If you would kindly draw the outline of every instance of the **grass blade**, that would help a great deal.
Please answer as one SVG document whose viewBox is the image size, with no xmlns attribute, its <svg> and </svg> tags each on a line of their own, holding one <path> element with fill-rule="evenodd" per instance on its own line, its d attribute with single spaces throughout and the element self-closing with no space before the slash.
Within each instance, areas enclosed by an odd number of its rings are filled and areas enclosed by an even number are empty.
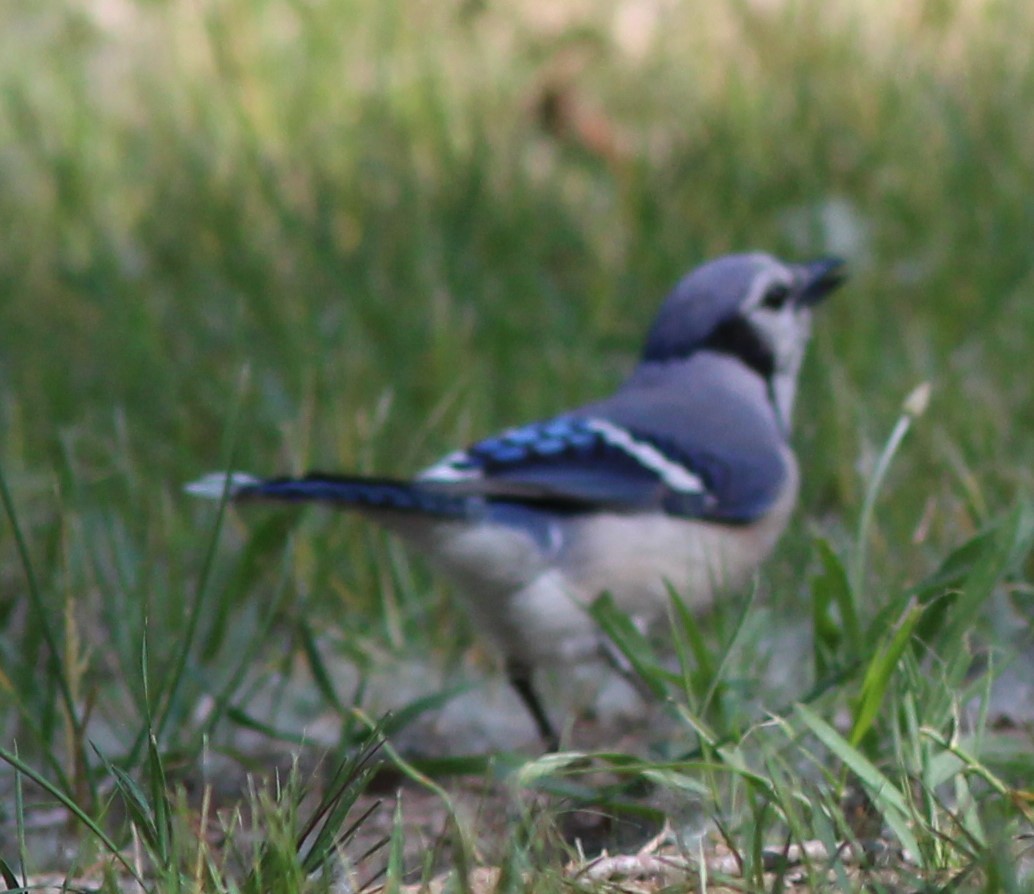
<svg viewBox="0 0 1034 894">
<path fill-rule="evenodd" d="M 342 840 L 351 837 L 360 825 L 376 808 L 376 804 L 372 806 L 348 828 L 343 828 L 348 815 L 376 771 L 376 766 L 370 764 L 384 742 L 378 729 L 371 733 L 370 744 L 365 746 L 340 764 L 328 789 L 328 793 L 324 796 L 300 831 L 297 845 L 304 870 L 309 874 L 321 867 L 334 852 Z M 303 850 L 304 843 L 311 838 L 308 847 Z"/>
<path fill-rule="evenodd" d="M 880 810 L 882 816 L 904 847 L 919 859 L 922 855 L 909 824 L 910 814 L 905 796 L 883 773 L 824 720 L 803 704 L 798 704 L 795 709 L 796 715 L 813 734 L 859 779 L 873 802 Z"/>
<path fill-rule="evenodd" d="M 20 883 L 8 863 L 0 856 L 0 877 L 4 882 L 8 891 L 26 890 L 23 884 Z"/>
<path fill-rule="evenodd" d="M 134 867 L 122 854 L 118 847 L 98 824 L 67 794 L 15 755 L 0 746 L 0 759 L 31 780 L 53 797 L 104 846 L 107 851 L 119 862 L 142 887 L 146 886 Z"/>
<path fill-rule="evenodd" d="M 619 609 L 609 593 L 604 593 L 593 602 L 587 611 L 619 654 L 615 660 L 623 659 L 627 661 L 631 671 L 650 691 L 657 698 L 666 697 L 668 684 L 678 681 L 661 666 L 654 653 L 650 642 L 636 626 L 630 617 Z"/>
<path fill-rule="evenodd" d="M 888 641 L 878 649 L 866 667 L 861 689 L 854 710 L 854 719 L 850 736 L 851 745 L 857 747 L 872 727 L 880 710 L 899 662 L 910 642 L 914 631 L 925 609 L 912 601 L 897 623 Z"/>
<path fill-rule="evenodd" d="M 187 613 L 187 626 L 179 642 L 179 647 L 169 672 L 163 678 L 169 681 L 167 687 L 158 697 L 159 708 L 156 712 L 156 722 L 152 733 L 160 740 L 171 717 L 176 713 L 178 697 L 185 676 L 186 666 L 192 649 L 204 608 L 206 595 L 228 503 L 229 476 L 227 476 L 223 497 L 220 501 L 199 575 Z M 241 374 L 235 398 L 230 410 L 223 437 L 223 467 L 229 470 L 233 467 L 235 437 L 238 430 L 241 410 L 249 378 L 249 371 L 246 366 Z"/>
<path fill-rule="evenodd" d="M 400 894 L 405 876 L 404 853 L 404 844 L 405 840 L 402 810 L 402 804 L 403 800 L 400 792 L 396 800 L 394 818 L 383 890 L 384 894 Z"/>
<path fill-rule="evenodd" d="M 718 677 L 717 668 L 706 639 L 695 616 L 685 601 L 673 588 L 669 588 L 669 601 L 672 613 L 673 640 L 682 676 L 682 685 L 687 697 L 694 696 L 696 701 L 696 710 L 701 711 L 703 703 L 707 701 L 710 689 Z M 690 656 L 693 663 L 691 667 Z"/>
<path fill-rule="evenodd" d="M 31 611 L 47 646 L 51 680 L 56 683 L 66 715 L 76 734 L 73 738 L 77 742 L 81 742 L 78 713 L 72 693 L 68 675 L 64 666 L 57 635 L 52 627 L 49 619 L 51 614 L 44 603 L 43 595 L 16 512 L 3 470 L 0 464 L 0 500 L 11 528 L 23 574 L 25 578 Z M 70 784 L 56 760 L 52 760 L 64 787 L 70 790 Z M 80 753 L 81 766 L 85 766 L 85 757 Z"/>
<path fill-rule="evenodd" d="M 857 658 L 858 648 L 862 641 L 859 617 L 855 599 L 845 567 L 826 538 L 817 538 L 814 544 L 823 569 L 812 580 L 811 585 L 815 647 L 816 677 L 820 678 Z"/>
<path fill-rule="evenodd" d="M 870 538 L 876 501 L 892 461 L 914 421 L 924 413 L 929 402 L 930 384 L 923 382 L 909 393 L 903 404 L 902 411 L 876 463 L 866 490 L 858 524 L 855 548 L 855 560 L 852 564 L 850 579 L 851 589 L 855 594 L 864 594 L 864 576 L 867 565 L 868 543 Z"/>
</svg>

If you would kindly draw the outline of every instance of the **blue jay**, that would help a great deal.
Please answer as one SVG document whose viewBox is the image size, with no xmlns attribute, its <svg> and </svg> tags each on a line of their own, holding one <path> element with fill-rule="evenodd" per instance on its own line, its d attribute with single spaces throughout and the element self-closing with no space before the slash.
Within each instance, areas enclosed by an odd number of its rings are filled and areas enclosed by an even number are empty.
<svg viewBox="0 0 1034 894">
<path fill-rule="evenodd" d="M 509 677 L 547 743 L 555 749 L 558 739 L 532 685 L 532 669 L 538 665 L 578 662 L 599 654 L 605 643 L 585 607 L 605 591 L 632 618 L 645 626 L 665 613 L 671 587 L 696 609 L 705 608 L 719 591 L 743 585 L 771 551 L 787 523 L 798 492 L 798 468 L 789 441 L 797 380 L 810 332 L 812 308 L 842 282 L 842 262 L 834 257 L 796 265 L 759 252 L 718 257 L 687 274 L 670 293 L 648 333 L 639 364 L 613 395 L 552 418 L 514 428 L 450 454 L 411 480 L 311 473 L 301 478 L 257 478 L 239 473 L 214 473 L 188 486 L 190 493 L 215 499 L 317 502 L 358 512 L 400 536 L 456 581 L 476 625 L 496 643 L 506 659 Z"/>
</svg>

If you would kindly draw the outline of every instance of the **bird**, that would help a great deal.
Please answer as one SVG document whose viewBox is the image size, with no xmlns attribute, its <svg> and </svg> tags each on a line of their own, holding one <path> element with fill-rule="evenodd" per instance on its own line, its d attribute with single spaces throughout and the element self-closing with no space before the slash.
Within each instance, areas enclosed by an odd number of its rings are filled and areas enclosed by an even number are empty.
<svg viewBox="0 0 1034 894">
<path fill-rule="evenodd" d="M 844 262 L 835 256 L 794 263 L 760 251 L 717 256 L 687 273 L 666 297 L 649 329 L 637 365 L 611 395 L 558 415 L 509 429 L 451 453 L 410 479 L 310 472 L 302 477 L 256 477 L 240 472 L 214 472 L 186 486 L 190 494 L 240 504 L 256 501 L 323 504 L 354 511 L 399 536 L 454 582 L 474 624 L 502 653 L 508 677 L 549 750 L 557 750 L 560 740 L 532 681 L 536 667 L 577 664 L 607 654 L 609 644 L 586 608 L 604 593 L 639 626 L 648 627 L 666 614 L 673 591 L 694 611 L 707 609 L 720 594 L 744 586 L 773 549 L 794 510 L 799 488 L 799 467 L 790 440 L 798 378 L 810 336 L 813 309 L 845 280 Z"/>
</svg>

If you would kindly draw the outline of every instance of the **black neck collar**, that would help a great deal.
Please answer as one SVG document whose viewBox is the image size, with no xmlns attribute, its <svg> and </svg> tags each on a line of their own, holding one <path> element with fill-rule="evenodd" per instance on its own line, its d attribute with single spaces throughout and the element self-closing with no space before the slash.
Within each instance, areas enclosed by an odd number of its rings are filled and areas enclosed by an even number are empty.
<svg viewBox="0 0 1034 894">
<path fill-rule="evenodd" d="M 774 356 L 770 348 L 758 335 L 755 329 L 741 317 L 735 317 L 718 326 L 698 348 L 725 354 L 736 358 L 760 375 L 769 384 L 775 370 Z"/>
</svg>

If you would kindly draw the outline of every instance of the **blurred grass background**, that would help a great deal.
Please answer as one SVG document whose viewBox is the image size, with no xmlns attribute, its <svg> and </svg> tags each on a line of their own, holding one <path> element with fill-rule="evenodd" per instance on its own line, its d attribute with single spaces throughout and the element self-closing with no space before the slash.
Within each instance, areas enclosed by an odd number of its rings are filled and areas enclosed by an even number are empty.
<svg viewBox="0 0 1034 894">
<path fill-rule="evenodd" d="M 801 388 L 796 439 L 806 471 L 798 520 L 765 573 L 772 614 L 805 615 L 815 533 L 846 549 L 873 461 L 911 388 L 929 380 L 933 402 L 893 466 L 874 525 L 867 609 L 929 571 L 951 549 L 1031 489 L 1034 449 L 1030 347 L 1034 324 L 1034 8 L 1018 0 L 675 3 L 669 0 L 380 2 L 357 0 L 7 0 L 0 14 L 0 463 L 37 581 L 33 600 L 9 520 L 0 529 L 0 709 L 6 743 L 65 762 L 62 678 L 81 711 L 78 735 L 102 735 L 114 751 L 134 741 L 156 703 L 168 713 L 163 745 L 217 735 L 226 715 L 201 706 L 244 699 L 243 679 L 290 667 L 317 646 L 366 666 L 414 653 L 453 663 L 470 642 L 466 626 L 425 568 L 356 523 L 321 513 L 230 515 L 206 577 L 214 512 L 182 495 L 182 484 L 226 462 L 257 472 L 347 469 L 403 474 L 473 437 L 595 397 L 620 381 L 663 294 L 686 268 L 723 251 L 761 249 L 796 258 L 836 251 L 849 259 L 852 281 L 822 312 Z"/>
</svg>

